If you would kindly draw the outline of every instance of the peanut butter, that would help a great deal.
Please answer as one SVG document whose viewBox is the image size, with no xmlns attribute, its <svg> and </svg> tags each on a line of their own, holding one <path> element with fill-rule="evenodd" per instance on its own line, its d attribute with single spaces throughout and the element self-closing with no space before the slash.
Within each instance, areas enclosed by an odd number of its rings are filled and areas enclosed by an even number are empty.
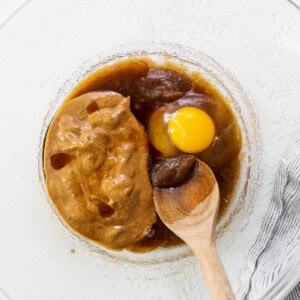
<svg viewBox="0 0 300 300">
<path fill-rule="evenodd" d="M 52 121 L 46 138 L 44 154 L 44 165 L 48 192 L 54 204 L 63 218 L 69 226 L 81 234 L 107 247 L 115 249 L 121 249 L 133 244 L 144 238 L 151 227 L 156 221 L 152 197 L 152 189 L 147 171 L 148 149 L 147 138 L 143 128 L 130 111 L 130 99 L 114 92 L 90 92 L 76 98 L 62 106 Z"/>
</svg>

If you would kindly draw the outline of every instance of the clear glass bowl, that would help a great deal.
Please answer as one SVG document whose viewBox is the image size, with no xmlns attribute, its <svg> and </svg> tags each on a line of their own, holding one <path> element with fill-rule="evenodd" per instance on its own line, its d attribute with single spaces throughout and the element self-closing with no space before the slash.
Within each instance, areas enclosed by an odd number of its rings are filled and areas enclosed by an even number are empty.
<svg viewBox="0 0 300 300">
<path fill-rule="evenodd" d="M 221 241 L 223 236 L 228 236 L 229 239 L 234 237 L 235 226 L 242 226 L 242 222 L 253 202 L 259 183 L 260 147 L 260 141 L 258 125 L 253 117 L 255 114 L 253 103 L 248 99 L 237 81 L 214 61 L 206 55 L 200 52 L 176 44 L 150 43 L 134 43 L 132 44 L 123 44 L 116 48 L 123 50 L 115 51 L 116 47 L 107 51 L 107 57 L 102 55 L 88 58 L 83 64 L 77 66 L 71 78 L 66 78 L 66 83 L 60 88 L 58 93 L 54 100 L 49 103 L 49 110 L 46 115 L 40 136 L 39 169 L 40 177 L 46 199 L 48 198 L 45 187 L 45 182 L 43 172 L 43 146 L 45 134 L 50 123 L 55 113 L 66 97 L 72 90 L 83 78 L 104 66 L 131 57 L 146 56 L 157 64 L 162 66 L 168 61 L 179 65 L 182 64 L 187 69 L 189 73 L 197 72 L 216 87 L 226 99 L 236 116 L 241 129 L 243 142 L 240 154 L 241 165 L 240 178 L 233 198 L 228 209 L 219 221 L 217 227 L 217 239 Z M 126 251 L 119 252 L 106 249 L 82 237 L 74 232 L 77 237 L 95 251 L 95 252 L 122 262 L 135 263 L 138 267 L 144 264 L 154 264 L 159 266 L 159 264 L 171 261 L 176 261 L 173 266 L 176 268 L 180 267 L 180 260 L 190 260 L 191 252 L 187 246 L 181 246 L 166 248 L 159 248 L 148 253 L 141 254 L 137 254 Z M 172 268 L 168 269 L 169 274 Z"/>
<path fill-rule="evenodd" d="M 38 161 L 40 182 L 43 189 L 43 200 L 48 201 L 45 186 L 42 163 L 43 142 L 47 128 L 55 112 L 67 95 L 80 80 L 90 73 L 102 67 L 103 65 L 113 63 L 117 60 L 125 59 L 129 56 L 146 56 L 163 66 L 165 59 L 175 63 L 183 63 L 189 72 L 198 72 L 216 87 L 228 101 L 237 118 L 242 134 L 243 143 L 240 155 L 241 159 L 241 166 L 240 179 L 233 199 L 229 208 L 218 223 L 217 230 L 217 241 L 221 255 L 230 255 L 230 248 L 228 244 L 233 243 L 239 230 L 247 225 L 247 218 L 253 205 L 259 187 L 260 175 L 261 143 L 258 124 L 256 121 L 254 104 L 246 96 L 236 79 L 222 68 L 212 59 L 199 51 L 176 44 L 158 43 L 134 43 L 125 44 L 109 49 L 104 53 L 90 57 L 81 64 L 75 67 L 71 77 L 61 78 L 63 83 L 57 94 L 49 104 L 47 113 L 41 129 Z M 187 245 L 168 248 L 159 248 L 146 254 L 138 254 L 126 251 L 118 252 L 109 250 L 85 239 L 72 231 L 68 230 L 69 238 L 76 239 L 76 248 L 80 248 L 85 252 L 89 252 L 95 260 L 105 262 L 106 272 L 125 277 L 130 273 L 131 278 L 135 280 L 151 278 L 157 280 L 182 272 L 183 267 L 193 271 L 196 267 L 193 255 Z M 56 215 L 56 222 L 61 223 L 61 219 Z"/>
</svg>

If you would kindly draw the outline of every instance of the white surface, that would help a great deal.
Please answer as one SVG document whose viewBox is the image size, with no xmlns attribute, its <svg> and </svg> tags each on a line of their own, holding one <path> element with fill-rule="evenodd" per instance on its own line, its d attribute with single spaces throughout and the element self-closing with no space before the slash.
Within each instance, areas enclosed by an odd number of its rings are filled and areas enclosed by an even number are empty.
<svg viewBox="0 0 300 300">
<path fill-rule="evenodd" d="M 19 10 L 21 10 L 24 5 L 27 5 L 25 4 L 31 0 L 10 0 L 12 1 L 4 0 L 0 0 L 0 28 L 12 18 L 16 15 Z"/>
<path fill-rule="evenodd" d="M 260 223 L 268 205 L 276 168 L 290 135 L 300 126 L 300 38 L 300 24 L 299 11 L 287 1 L 278 0 L 268 1 L 207 1 L 128 1 L 32 1 L 17 13 L 0 31 L 0 88 L 1 92 L 0 109 L 2 113 L 0 121 L 1 144 L 0 197 L 2 206 L 0 212 L 0 287 L 14 299 L 46 299 L 139 299 L 143 294 L 143 299 L 203 299 L 204 291 L 197 265 L 183 264 L 179 273 L 164 277 L 147 278 L 147 274 L 158 273 L 156 265 L 143 266 L 144 274 L 138 272 L 130 265 L 120 266 L 129 272 L 112 273 L 113 267 L 79 244 L 56 219 L 40 192 L 40 183 L 38 178 L 36 153 L 31 150 L 38 145 L 42 125 L 40 112 L 45 110 L 47 91 L 52 90 L 53 99 L 62 84 L 61 78 L 70 78 L 75 70 L 69 66 L 78 65 L 97 52 L 100 56 L 106 47 L 134 41 L 161 41 L 174 42 L 193 47 L 212 57 L 235 76 L 256 104 L 263 143 L 263 173 L 262 188 L 247 227 L 242 229 L 230 247 L 230 252 L 220 252 L 236 293 L 240 285 L 239 278 L 247 253 L 259 230 Z M 9 5 L 5 10 L 10 13 L 14 10 L 10 1 L 0 1 L 0 8 Z M 0 23 L 6 19 L 0 9 Z M 33 78 L 40 78 L 38 87 Z M 70 253 L 71 248 L 77 248 L 75 254 Z M 32 103 L 34 98 L 34 105 L 25 106 L 24 103 Z M 44 52 L 48 48 L 52 49 L 51 54 Z"/>
</svg>

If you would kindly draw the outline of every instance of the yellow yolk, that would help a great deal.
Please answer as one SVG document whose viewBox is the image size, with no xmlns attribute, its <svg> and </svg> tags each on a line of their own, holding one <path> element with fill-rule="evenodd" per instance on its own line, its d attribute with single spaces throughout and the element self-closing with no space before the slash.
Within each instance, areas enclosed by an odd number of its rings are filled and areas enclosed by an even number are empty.
<svg viewBox="0 0 300 300">
<path fill-rule="evenodd" d="M 215 127 L 213 122 L 211 118 L 207 113 L 200 109 L 195 107 L 184 107 L 177 110 L 171 117 L 168 124 L 168 134 L 172 143 L 180 150 L 187 153 L 197 153 L 202 151 L 209 147 L 213 140 L 215 135 Z"/>
</svg>

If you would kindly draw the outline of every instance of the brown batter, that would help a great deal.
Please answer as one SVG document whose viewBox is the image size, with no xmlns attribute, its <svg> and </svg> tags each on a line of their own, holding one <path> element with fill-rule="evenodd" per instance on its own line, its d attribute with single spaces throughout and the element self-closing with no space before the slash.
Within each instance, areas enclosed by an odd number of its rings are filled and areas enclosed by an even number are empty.
<svg viewBox="0 0 300 300">
<path fill-rule="evenodd" d="M 102 68 L 86 78 L 73 90 L 52 122 L 46 138 L 45 155 L 45 163 L 46 182 L 50 197 L 61 215 L 70 226 L 81 234 L 110 248 L 118 249 L 126 248 L 132 251 L 145 252 L 160 246 L 166 247 L 181 244 L 181 240 L 167 228 L 155 214 L 152 199 L 152 188 L 149 181 L 150 171 L 153 185 L 173 186 L 189 176 L 192 169 L 194 159 L 190 156 L 186 157 L 179 151 L 177 157 L 169 159 L 148 144 L 144 128 L 147 132 L 149 119 L 153 112 L 160 110 L 170 112 L 185 106 L 195 106 L 207 112 L 213 120 L 216 128 L 216 135 L 211 146 L 204 151 L 195 155 L 211 167 L 218 181 L 221 195 L 219 217 L 225 212 L 232 197 L 239 177 L 240 163 L 238 155 L 241 147 L 241 134 L 234 115 L 225 100 L 212 85 L 195 73 L 187 75 L 186 71 L 182 65 L 168 63 L 163 67 L 157 65 L 147 58 L 129 59 Z M 104 93 L 98 91 L 113 91 L 118 93 Z M 149 152 L 151 159 L 147 161 Z"/>
<path fill-rule="evenodd" d="M 113 249 L 121 249 L 133 244 L 142 239 L 156 221 L 152 197 L 152 189 L 147 171 L 148 149 L 147 138 L 143 128 L 137 121 L 130 110 L 130 99 L 113 92 L 94 92 L 80 96 L 63 106 L 52 122 L 48 132 L 45 147 L 45 168 L 48 192 L 55 205 L 66 222 L 75 230 L 87 237 Z"/>
</svg>

